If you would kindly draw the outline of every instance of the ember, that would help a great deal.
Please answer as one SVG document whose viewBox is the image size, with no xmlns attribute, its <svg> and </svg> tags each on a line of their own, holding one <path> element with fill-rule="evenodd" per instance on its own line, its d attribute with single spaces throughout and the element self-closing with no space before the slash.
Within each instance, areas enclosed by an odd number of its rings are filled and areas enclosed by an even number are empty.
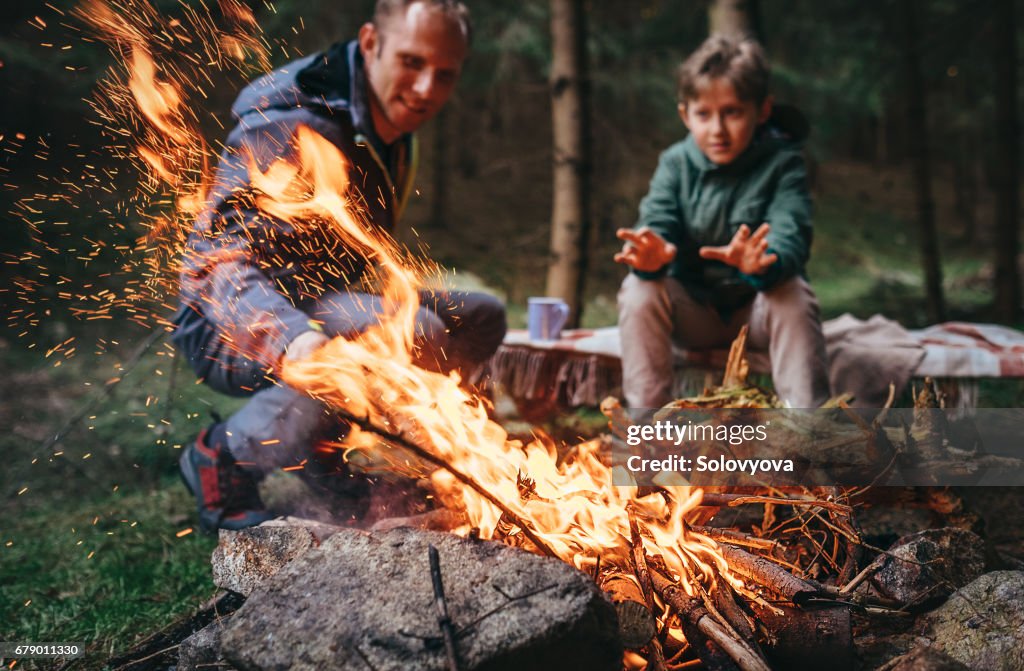
<svg viewBox="0 0 1024 671">
<path fill-rule="evenodd" d="M 291 224 L 297 232 L 332 236 L 374 263 L 372 280 L 387 306 L 380 324 L 352 338 L 335 338 L 307 359 L 285 363 L 281 379 L 334 408 L 355 427 L 336 450 L 364 452 L 396 471 L 428 478 L 440 505 L 456 514 L 451 533 L 494 540 L 558 558 L 591 575 L 617 605 L 622 640 L 636 652 L 626 655 L 627 668 L 672 669 L 698 658 L 709 668 L 769 669 L 759 625 L 772 618 L 783 618 L 789 606 L 854 605 L 866 611 L 898 613 L 913 605 L 859 589 L 870 576 L 858 570 L 863 543 L 849 501 L 855 493 L 831 488 L 766 488 L 744 492 L 710 491 L 688 486 L 649 488 L 614 485 L 604 440 L 594 440 L 574 446 L 564 460 L 550 442 L 520 443 L 488 417 L 488 401 L 469 392 L 456 374 L 448 376 L 414 366 L 414 329 L 419 290 L 440 276 L 440 269 L 413 259 L 380 229 L 367 225 L 350 199 L 346 160 L 333 144 L 306 127 L 293 137 L 294 156 L 262 168 L 251 161 L 249 169 L 259 211 Z M 190 74 L 170 70 L 154 59 L 145 27 L 96 0 L 87 4 L 82 14 L 126 58 L 130 76 L 109 100 L 128 105 L 127 90 L 146 123 L 136 154 L 153 177 L 174 190 L 176 211 L 151 229 L 148 240 L 177 254 L 182 227 L 201 208 L 208 179 L 208 147 L 196 130 L 196 115 L 186 107 L 180 80 Z M 773 407 L 778 400 L 747 385 L 742 337 L 731 354 L 723 387 L 671 407 Z M 731 510 L 756 504 L 763 514 L 749 533 L 707 526 L 721 509 Z M 218 44 L 234 56 L 258 42 L 240 33 Z M 621 408 L 611 401 L 603 407 L 614 425 L 625 426 Z M 242 26 L 252 19 L 239 5 L 229 3 Z M 242 348 L 248 340 L 240 331 L 225 338 Z M 151 7 L 140 2 L 143 21 L 156 21 Z M 167 263 L 167 253 L 154 255 L 155 263 Z M 829 619 L 842 629 L 843 617 Z M 454 643 L 448 630 L 449 655 Z"/>
</svg>

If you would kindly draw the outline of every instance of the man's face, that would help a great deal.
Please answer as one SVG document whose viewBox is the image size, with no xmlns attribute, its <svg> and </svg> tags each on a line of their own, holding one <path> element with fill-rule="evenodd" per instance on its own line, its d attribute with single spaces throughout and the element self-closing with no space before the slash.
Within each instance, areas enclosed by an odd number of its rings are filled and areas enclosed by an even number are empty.
<svg viewBox="0 0 1024 671">
<path fill-rule="evenodd" d="M 390 144 L 403 134 L 413 132 L 438 112 L 452 93 L 468 51 L 467 37 L 456 19 L 422 2 L 410 4 L 404 14 L 394 13 L 380 26 L 365 24 L 359 32 L 359 44 L 364 58 L 371 102 L 371 113 L 375 129 L 384 142 Z"/>
<path fill-rule="evenodd" d="M 742 100 L 737 96 L 734 86 L 728 79 L 721 77 L 710 80 L 696 99 L 678 105 L 680 117 L 692 134 L 697 145 L 707 158 L 716 164 L 723 165 L 731 163 L 750 145 L 758 125 L 767 120 L 771 112 L 771 98 L 766 99 L 760 106 L 752 101 Z"/>
</svg>

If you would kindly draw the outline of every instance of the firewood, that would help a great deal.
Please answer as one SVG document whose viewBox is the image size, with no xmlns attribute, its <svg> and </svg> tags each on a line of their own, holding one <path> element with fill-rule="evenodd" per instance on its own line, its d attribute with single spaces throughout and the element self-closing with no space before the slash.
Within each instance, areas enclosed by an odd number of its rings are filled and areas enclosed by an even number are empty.
<svg viewBox="0 0 1024 671">
<path fill-rule="evenodd" d="M 376 425 L 367 417 L 359 417 L 340 409 L 334 409 L 337 415 L 366 431 L 373 433 L 408 451 L 423 460 L 449 472 L 458 480 L 472 489 L 497 508 L 519 527 L 523 533 L 537 548 L 540 552 L 550 557 L 559 558 L 556 552 L 537 535 L 530 525 L 504 503 L 467 474 L 459 470 L 442 458 L 400 434 L 388 430 Z"/>
<path fill-rule="evenodd" d="M 618 614 L 619 634 L 624 646 L 631 649 L 639 649 L 649 644 L 656 634 L 656 622 L 636 580 L 623 573 L 613 572 L 601 579 L 600 587 L 610 598 Z"/>
<path fill-rule="evenodd" d="M 718 579 L 710 595 L 717 610 L 728 622 L 737 633 L 756 651 L 760 652 L 754 628 L 750 620 L 737 603 L 737 596 L 731 585 L 726 580 Z"/>
<path fill-rule="evenodd" d="M 758 623 L 767 633 L 764 644 L 778 668 L 795 669 L 829 668 L 835 671 L 846 671 L 854 666 L 853 638 L 850 607 L 845 605 L 831 605 L 802 608 L 782 605 L 780 613 L 752 604 Z"/>
<path fill-rule="evenodd" d="M 691 530 L 709 537 L 720 543 L 745 546 L 770 551 L 776 549 L 779 545 L 777 541 L 771 539 L 758 537 L 745 533 L 730 529 L 724 529 L 715 527 L 701 526 L 690 526 Z"/>
<path fill-rule="evenodd" d="M 438 624 L 442 631 L 449 671 L 458 671 L 459 667 L 455 639 L 454 626 L 448 611 L 447 602 L 443 585 L 443 579 L 440 568 L 439 552 L 433 544 L 428 544 L 428 556 L 436 607 L 438 611 Z"/>
<path fill-rule="evenodd" d="M 651 575 L 654 588 L 671 609 L 679 615 L 685 636 L 706 666 L 711 669 L 739 669 L 743 671 L 770 671 L 767 664 L 746 642 L 731 635 L 723 625 L 713 618 L 701 600 L 690 596 L 679 586 L 659 571 L 652 571 Z"/>
<path fill-rule="evenodd" d="M 820 593 L 819 586 L 796 577 L 780 566 L 764 558 L 734 547 L 722 545 L 719 549 L 732 571 L 748 579 L 795 604 L 800 605 Z"/>
<path fill-rule="evenodd" d="M 627 509 L 630 531 L 630 553 L 636 578 L 641 589 L 641 592 L 649 610 L 654 611 L 653 585 L 650 570 L 647 563 L 643 542 L 635 512 L 632 507 L 628 505 Z M 665 671 L 665 662 L 661 642 L 653 637 L 650 644 L 650 671 Z"/>
<path fill-rule="evenodd" d="M 744 325 L 737 336 L 731 344 L 722 384 L 723 388 L 741 387 L 746 385 L 749 369 L 749 365 L 745 353 L 745 348 L 748 331 L 748 326 Z"/>
</svg>

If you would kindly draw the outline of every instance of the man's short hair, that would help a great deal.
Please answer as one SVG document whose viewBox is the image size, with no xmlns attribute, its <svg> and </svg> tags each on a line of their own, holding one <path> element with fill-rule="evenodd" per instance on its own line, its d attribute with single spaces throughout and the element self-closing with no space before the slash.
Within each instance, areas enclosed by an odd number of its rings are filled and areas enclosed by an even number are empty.
<svg viewBox="0 0 1024 671">
<path fill-rule="evenodd" d="M 768 97 L 770 70 L 763 50 L 759 43 L 752 39 L 717 34 L 710 37 L 678 67 L 678 102 L 683 104 L 696 99 L 711 80 L 722 78 L 729 80 L 741 100 L 751 101 L 759 105 Z"/>
<path fill-rule="evenodd" d="M 440 10 L 448 17 L 457 21 L 460 25 L 465 35 L 467 44 L 471 43 L 472 31 L 472 25 L 468 8 L 460 0 L 377 0 L 372 21 L 374 25 L 380 29 L 390 17 L 397 13 L 404 14 L 408 7 L 417 2 L 421 2 L 428 7 Z"/>
</svg>

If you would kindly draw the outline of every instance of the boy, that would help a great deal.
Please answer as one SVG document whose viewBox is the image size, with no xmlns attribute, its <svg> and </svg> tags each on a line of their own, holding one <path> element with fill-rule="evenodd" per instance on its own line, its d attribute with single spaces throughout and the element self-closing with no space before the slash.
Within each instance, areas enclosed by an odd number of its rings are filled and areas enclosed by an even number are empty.
<svg viewBox="0 0 1024 671">
<path fill-rule="evenodd" d="M 769 70 L 762 49 L 755 41 L 713 35 L 679 68 L 679 115 L 691 134 L 663 152 L 640 211 L 636 229 L 620 229 L 616 235 L 626 243 L 614 260 L 632 267 L 618 295 L 625 399 L 634 408 L 658 408 L 671 400 L 673 342 L 692 350 L 727 346 L 744 324 L 749 324 L 748 342 L 752 348 L 769 350 L 773 380 L 779 397 L 791 407 L 819 407 L 829 396 L 827 366 L 817 300 L 804 275 L 812 237 L 805 167 L 798 142 L 807 131 L 801 117 L 796 132 L 778 123 L 768 91 Z"/>
</svg>

